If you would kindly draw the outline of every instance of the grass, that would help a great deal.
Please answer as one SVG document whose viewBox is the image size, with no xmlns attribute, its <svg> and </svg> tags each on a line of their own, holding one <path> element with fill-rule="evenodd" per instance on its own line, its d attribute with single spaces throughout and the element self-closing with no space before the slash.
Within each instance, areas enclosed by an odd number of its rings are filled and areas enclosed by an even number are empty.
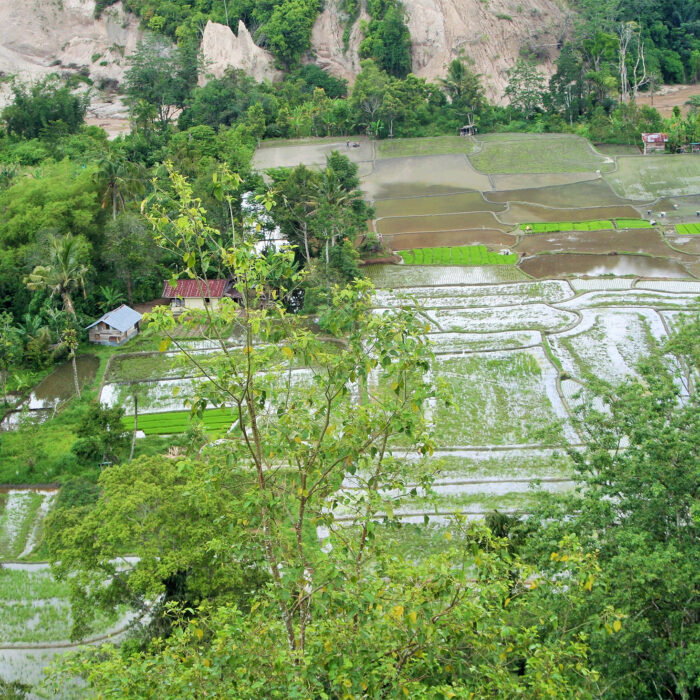
<svg viewBox="0 0 700 700">
<path fill-rule="evenodd" d="M 600 169 L 607 162 L 604 157 L 593 152 L 586 140 L 576 136 L 556 136 L 531 134 L 529 138 L 515 140 L 494 138 L 483 141 L 483 151 L 469 156 L 469 160 L 476 169 L 488 174 L 510 174 L 584 172 L 593 172 Z"/>
<path fill-rule="evenodd" d="M 475 145 L 472 139 L 454 135 L 444 135 L 440 136 L 419 138 L 405 138 L 379 141 L 377 145 L 377 156 L 381 159 L 427 155 L 444 155 L 464 153 L 469 154 L 475 150 Z"/>
<path fill-rule="evenodd" d="M 688 224 L 679 224 L 675 227 L 678 234 L 700 234 L 700 223 L 690 223 Z"/>
<path fill-rule="evenodd" d="M 147 435 L 161 435 L 185 432 L 192 425 L 192 419 L 189 411 L 170 411 L 172 412 L 155 413 L 139 415 L 138 420 L 138 429 L 143 431 Z M 231 409 L 225 408 L 205 410 L 202 416 L 202 422 L 209 431 L 218 433 L 225 432 L 235 420 Z M 123 424 L 126 430 L 133 430 L 134 424 L 133 416 L 123 417 Z"/>
<path fill-rule="evenodd" d="M 553 222 L 527 223 L 521 224 L 521 231 L 528 233 L 551 233 L 573 231 L 588 231 L 613 230 L 614 226 L 612 220 L 590 220 L 592 221 L 574 222 Z"/>
<path fill-rule="evenodd" d="M 496 265 L 516 265 L 519 256 L 513 253 L 505 255 L 490 251 L 483 245 L 427 248 L 412 249 L 398 252 L 403 259 L 404 263 L 408 265 L 458 265 L 473 266 Z"/>
</svg>

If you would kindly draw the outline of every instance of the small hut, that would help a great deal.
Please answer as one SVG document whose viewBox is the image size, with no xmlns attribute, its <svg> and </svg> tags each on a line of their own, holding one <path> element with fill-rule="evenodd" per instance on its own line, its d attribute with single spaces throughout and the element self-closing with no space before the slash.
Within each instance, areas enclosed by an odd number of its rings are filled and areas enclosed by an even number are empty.
<svg viewBox="0 0 700 700">
<path fill-rule="evenodd" d="M 178 281 L 174 288 L 167 280 L 164 284 L 162 297 L 171 300 L 171 308 L 175 314 L 180 313 L 186 309 L 210 309 L 216 312 L 222 298 L 227 297 L 238 300 L 242 298 L 240 293 L 236 290 L 232 279 L 220 279 L 196 280 L 187 279 Z"/>
<path fill-rule="evenodd" d="M 89 341 L 94 343 L 114 346 L 123 344 L 138 333 L 142 314 L 123 304 L 117 308 L 105 314 L 99 319 L 87 327 L 89 334 Z"/>
<path fill-rule="evenodd" d="M 669 139 L 668 134 L 661 132 L 656 133 L 642 133 L 643 151 L 645 155 L 652 152 L 665 152 L 667 143 Z"/>
<path fill-rule="evenodd" d="M 477 133 L 477 129 L 475 125 L 473 115 L 469 115 L 469 118 L 467 123 L 459 129 L 460 136 L 473 136 Z"/>
</svg>

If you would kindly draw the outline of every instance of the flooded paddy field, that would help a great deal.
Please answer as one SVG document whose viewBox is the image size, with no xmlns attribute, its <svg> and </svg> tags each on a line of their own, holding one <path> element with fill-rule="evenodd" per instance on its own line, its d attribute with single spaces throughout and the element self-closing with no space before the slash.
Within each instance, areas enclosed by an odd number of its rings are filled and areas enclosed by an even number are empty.
<svg viewBox="0 0 700 700">
<path fill-rule="evenodd" d="M 656 154 L 647 156 L 621 156 L 617 158 L 617 170 L 604 177 L 619 196 L 635 199 L 648 200 L 663 196 L 697 195 L 700 181 L 700 158 L 691 154 L 677 154 L 671 155 Z"/>
<path fill-rule="evenodd" d="M 525 222 L 531 223 L 536 222 L 578 221 L 601 220 L 620 218 L 639 218 L 639 211 L 630 206 L 615 206 L 580 208 L 566 208 L 562 209 L 533 204 L 510 203 L 508 210 L 498 214 L 498 218 L 506 224 L 516 225 Z"/>
<path fill-rule="evenodd" d="M 463 191 L 485 191 L 491 189 L 491 184 L 487 175 L 477 172 L 464 155 L 443 155 L 399 158 L 377 161 L 371 174 L 363 178 L 362 185 L 363 189 L 371 199 L 383 199 L 410 196 L 422 196 L 428 194 L 451 194 Z"/>
<path fill-rule="evenodd" d="M 479 151 L 469 156 L 471 164 L 478 170 L 493 174 L 569 173 L 582 172 L 595 172 L 613 164 L 613 160 L 595 151 L 585 139 L 572 135 L 557 134 L 529 135 L 521 134 L 522 138 L 513 139 L 502 134 L 492 134 L 477 139 L 481 147 Z"/>
<path fill-rule="evenodd" d="M 449 213 L 480 211 L 502 212 L 507 209 L 507 204 L 498 202 L 490 202 L 479 192 L 470 192 L 448 195 L 405 197 L 393 199 L 382 199 L 375 202 L 375 212 L 377 218 L 398 216 L 431 215 Z"/>
<path fill-rule="evenodd" d="M 469 212 L 467 213 L 453 213 L 437 214 L 429 216 L 407 216 L 382 218 L 376 221 L 376 230 L 384 234 L 415 233 L 430 231 L 443 231 L 485 228 L 505 231 L 510 227 L 498 221 L 492 212 Z"/>
<path fill-rule="evenodd" d="M 312 167 L 325 167 L 326 157 L 334 150 L 341 152 L 355 162 L 365 162 L 374 160 L 374 143 L 365 137 L 354 137 L 350 140 L 351 144 L 358 143 L 357 147 L 347 147 L 347 139 L 340 137 L 331 137 L 297 140 L 272 140 L 263 142 L 256 152 L 253 159 L 253 167 L 259 170 L 282 167 L 293 167 L 302 164 Z"/>
<path fill-rule="evenodd" d="M 535 175 L 530 177 L 530 187 L 526 189 L 514 190 L 502 190 L 487 192 L 484 196 L 489 201 L 534 204 L 551 207 L 571 209 L 592 207 L 611 206 L 639 205 L 638 201 L 618 196 L 605 180 L 598 179 L 593 181 L 555 186 L 540 185 L 535 187 L 540 177 Z M 646 201 L 652 201 L 655 197 L 651 197 Z"/>
<path fill-rule="evenodd" d="M 655 229 L 625 229 L 609 231 L 569 232 L 522 235 L 515 249 L 528 257 L 543 252 L 566 252 L 606 254 L 610 252 L 644 254 L 653 256 L 674 258 L 682 262 L 695 262 L 694 256 L 674 251 Z"/>
<path fill-rule="evenodd" d="M 392 249 L 396 251 L 415 248 L 474 245 L 481 244 L 493 249 L 512 248 L 517 241 L 516 237 L 500 230 L 482 229 L 475 230 L 433 231 L 426 232 L 393 234 L 385 237 L 385 240 Z"/>
<path fill-rule="evenodd" d="M 604 275 L 671 278 L 686 278 L 691 276 L 690 270 L 678 262 L 664 258 L 635 255 L 612 255 L 564 253 L 558 253 L 549 255 L 539 255 L 523 259 L 519 266 L 525 273 L 539 279 L 573 276 L 600 276 Z"/>
</svg>

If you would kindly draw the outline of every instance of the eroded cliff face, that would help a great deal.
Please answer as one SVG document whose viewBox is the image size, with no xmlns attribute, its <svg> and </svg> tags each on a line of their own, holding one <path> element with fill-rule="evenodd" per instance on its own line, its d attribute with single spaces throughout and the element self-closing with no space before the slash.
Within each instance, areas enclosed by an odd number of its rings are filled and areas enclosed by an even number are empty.
<svg viewBox="0 0 700 700">
<path fill-rule="evenodd" d="M 547 74 L 553 72 L 553 62 L 558 54 L 557 45 L 566 34 L 570 20 L 570 14 L 561 3 L 550 0 L 529 0 L 521 2 L 514 0 L 403 0 L 412 41 L 413 73 L 430 81 L 445 75 L 447 65 L 461 54 L 474 60 L 474 70 L 481 74 L 489 99 L 502 103 L 504 90 L 508 83 L 506 71 L 516 63 L 522 49 L 534 51 L 537 55 L 540 70 Z M 312 49 L 319 64 L 334 74 L 351 80 L 359 69 L 358 48 L 362 38 L 358 22 L 368 18 L 364 11 L 353 26 L 347 51 L 343 45 L 344 17 L 338 8 L 336 0 L 327 0 L 325 8 L 315 24 L 312 36 Z"/>
<path fill-rule="evenodd" d="M 141 36 L 137 19 L 123 11 L 120 3 L 107 8 L 100 19 L 94 19 L 95 0 L 0 0 L 0 71 L 24 78 L 36 78 L 51 72 L 66 70 L 87 69 L 92 79 L 110 78 L 121 80 L 126 69 L 125 57 L 134 50 Z"/>
<path fill-rule="evenodd" d="M 258 81 L 279 79 L 283 74 L 274 68 L 274 60 L 271 54 L 255 44 L 250 33 L 243 22 L 239 20 L 237 37 L 228 26 L 208 21 L 204 31 L 201 46 L 206 67 L 199 83 L 204 83 L 210 75 L 219 79 L 228 67 L 235 67 L 243 70 Z"/>
<path fill-rule="evenodd" d="M 472 58 L 476 72 L 481 73 L 488 96 L 492 101 L 503 102 L 503 93 L 508 81 L 506 71 L 514 65 L 524 46 L 538 53 L 540 69 L 551 73 L 559 42 L 566 34 L 570 13 L 557 0 L 403 0 L 412 41 L 413 73 L 430 80 L 443 76 L 450 61 L 460 55 Z M 125 59 L 135 48 L 142 35 L 135 17 L 123 11 L 120 3 L 107 8 L 100 19 L 94 19 L 95 0 L 0 0 L 0 72 L 25 79 L 37 79 L 50 72 L 83 71 L 98 85 L 105 79 L 121 81 L 128 66 Z M 202 49 L 207 66 L 204 74 L 220 77 L 228 66 L 241 68 L 258 80 L 281 78 L 271 54 L 255 44 L 245 25 L 241 22 L 236 36 L 228 26 L 209 22 L 203 32 Z M 332 73 L 352 81 L 360 68 L 358 48 L 362 38 L 360 22 L 369 20 L 364 7 L 351 29 L 347 50 L 343 43 L 345 19 L 338 7 L 338 0 L 326 0 L 325 8 L 313 26 L 311 55 L 307 60 L 314 61 Z M 98 96 L 93 101 L 93 110 L 102 116 L 110 116 L 125 110 L 118 100 Z M 6 83 L 0 90 L 0 107 L 8 99 L 9 91 Z"/>
</svg>

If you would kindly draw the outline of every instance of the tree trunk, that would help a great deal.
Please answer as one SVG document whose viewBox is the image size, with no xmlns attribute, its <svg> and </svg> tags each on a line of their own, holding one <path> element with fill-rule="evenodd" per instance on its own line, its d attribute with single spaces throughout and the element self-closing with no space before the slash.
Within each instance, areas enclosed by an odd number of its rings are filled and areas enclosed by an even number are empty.
<svg viewBox="0 0 700 700">
<path fill-rule="evenodd" d="M 118 208 L 118 193 L 115 187 L 113 185 L 112 190 L 113 215 L 113 220 L 116 220 L 117 216 Z"/>
<path fill-rule="evenodd" d="M 70 295 L 68 291 L 62 291 L 61 295 L 65 310 L 70 314 L 76 319 L 76 314 L 72 300 Z"/>
<path fill-rule="evenodd" d="M 310 259 L 310 254 L 308 240 L 308 229 L 307 224 L 305 221 L 303 224 L 303 232 L 305 252 L 307 263 Z"/>
<path fill-rule="evenodd" d="M 80 389 L 78 375 L 76 358 L 74 350 L 71 350 L 71 358 L 73 373 L 74 384 L 75 388 L 75 392 L 78 398 L 81 398 L 81 394 Z"/>
<path fill-rule="evenodd" d="M 136 436 L 138 428 L 138 400 L 137 395 L 135 392 L 133 396 L 134 404 L 134 426 L 132 436 L 131 448 L 130 450 L 129 461 L 133 460 L 134 449 L 135 451 Z"/>
<path fill-rule="evenodd" d="M 131 271 L 127 268 L 125 271 L 126 282 L 127 294 L 128 301 L 130 306 L 133 306 L 133 297 Z"/>
</svg>

